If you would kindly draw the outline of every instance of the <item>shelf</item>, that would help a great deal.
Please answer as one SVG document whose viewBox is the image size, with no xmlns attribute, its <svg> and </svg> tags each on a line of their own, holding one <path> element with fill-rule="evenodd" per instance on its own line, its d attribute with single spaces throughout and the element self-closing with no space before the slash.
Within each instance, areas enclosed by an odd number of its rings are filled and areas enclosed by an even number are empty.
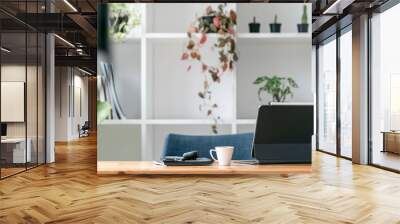
<svg viewBox="0 0 400 224">
<path fill-rule="evenodd" d="M 262 44 L 266 43 L 281 44 L 286 44 L 290 43 L 299 44 L 311 44 L 311 33 L 238 33 L 236 37 L 238 44 Z M 169 42 L 176 41 L 180 42 L 188 39 L 187 33 L 146 33 L 145 36 L 147 40 L 161 42 Z M 206 37 L 210 40 L 216 40 L 220 35 L 213 33 L 209 33 Z M 198 36 L 201 34 L 194 34 Z"/>
<path fill-rule="evenodd" d="M 311 43 L 311 34 L 309 33 L 239 33 L 237 34 L 238 42 L 241 43 L 257 43 L 262 42 L 281 43 L 291 43 L 289 42 L 298 43 Z"/>
<path fill-rule="evenodd" d="M 165 125 L 207 125 L 214 124 L 213 120 L 207 119 L 153 119 L 145 121 L 146 124 Z M 234 123 L 231 121 L 221 121 L 217 123 L 223 125 Z"/>
<path fill-rule="evenodd" d="M 214 121 L 210 119 L 149 119 L 145 120 L 135 119 L 127 119 L 123 120 L 106 120 L 101 123 L 102 125 L 115 124 L 130 124 L 137 125 L 141 124 L 158 125 L 207 125 L 214 124 Z M 219 121 L 218 124 L 220 125 L 224 125 L 239 124 L 237 125 L 246 124 L 256 124 L 256 119 L 236 119 L 238 120 L 233 120 Z"/>
<path fill-rule="evenodd" d="M 146 39 L 152 41 L 176 41 L 187 40 L 188 38 L 188 37 L 187 33 L 146 33 L 145 36 Z M 216 39 L 220 36 L 218 34 L 214 33 L 208 33 L 207 36 L 208 39 Z M 195 33 L 197 34 L 192 34 L 194 35 L 198 38 L 200 38 L 200 33 Z"/>
<path fill-rule="evenodd" d="M 256 124 L 255 123 L 253 124 L 238 124 L 236 128 L 238 134 L 239 133 L 255 133 Z"/>
<path fill-rule="evenodd" d="M 144 123 L 144 120 L 136 119 L 125 119 L 121 120 L 105 120 L 99 124 L 102 125 L 131 125 L 129 124 L 135 125 L 139 125 Z"/>
<path fill-rule="evenodd" d="M 137 36 L 133 36 L 135 37 L 128 37 L 123 40 L 124 41 L 119 41 L 120 42 L 127 43 L 140 44 L 141 40 L 141 37 Z M 111 41 L 114 43 L 118 43 L 118 41 L 113 40 Z"/>
<path fill-rule="evenodd" d="M 256 124 L 256 119 L 237 119 L 236 122 L 236 124 Z"/>
<path fill-rule="evenodd" d="M 272 40 L 276 39 L 293 40 L 310 40 L 312 34 L 308 33 L 237 33 L 237 35 L 236 35 L 239 40 L 243 39 L 248 40 Z M 145 36 L 148 39 L 182 39 L 187 38 L 187 33 L 146 33 Z M 210 38 L 216 38 L 220 36 L 219 34 L 213 33 L 207 33 L 207 37 Z M 200 34 L 201 33 L 197 33 L 194 35 L 199 36 Z"/>
<path fill-rule="evenodd" d="M 182 39 L 187 37 L 187 34 L 185 33 L 146 33 L 145 36 L 148 39 Z"/>
</svg>

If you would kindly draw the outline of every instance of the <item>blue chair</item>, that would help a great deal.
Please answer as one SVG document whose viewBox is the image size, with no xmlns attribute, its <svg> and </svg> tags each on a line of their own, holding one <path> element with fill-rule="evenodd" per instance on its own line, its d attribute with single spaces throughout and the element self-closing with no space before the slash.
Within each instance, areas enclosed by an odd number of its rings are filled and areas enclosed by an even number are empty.
<svg viewBox="0 0 400 224">
<path fill-rule="evenodd" d="M 223 135 L 203 136 L 196 136 L 176 134 L 170 134 L 167 136 L 161 158 L 163 158 L 166 156 L 180 156 L 184 153 L 190 151 L 198 151 L 198 156 L 201 157 L 211 158 L 209 154 L 209 150 L 217 146 L 234 146 L 233 160 L 249 160 L 253 159 L 251 153 L 254 133 L 244 133 L 242 134 Z"/>
</svg>

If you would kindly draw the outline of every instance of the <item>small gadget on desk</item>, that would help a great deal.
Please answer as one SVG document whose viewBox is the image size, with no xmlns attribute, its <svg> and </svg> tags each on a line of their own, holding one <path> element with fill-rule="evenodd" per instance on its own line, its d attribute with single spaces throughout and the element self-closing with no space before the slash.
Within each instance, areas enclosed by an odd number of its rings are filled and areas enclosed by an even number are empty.
<svg viewBox="0 0 400 224">
<path fill-rule="evenodd" d="M 211 159 L 198 157 L 198 152 L 196 151 L 185 152 L 182 156 L 166 156 L 162 159 L 162 163 L 167 166 L 198 166 L 209 165 L 213 162 Z"/>
<path fill-rule="evenodd" d="M 311 163 L 312 151 L 311 140 L 312 142 L 314 115 L 313 103 L 291 103 L 287 104 L 283 103 L 278 104 L 264 105 L 259 108 L 253 145 L 252 156 L 261 164 L 307 164 Z"/>
</svg>

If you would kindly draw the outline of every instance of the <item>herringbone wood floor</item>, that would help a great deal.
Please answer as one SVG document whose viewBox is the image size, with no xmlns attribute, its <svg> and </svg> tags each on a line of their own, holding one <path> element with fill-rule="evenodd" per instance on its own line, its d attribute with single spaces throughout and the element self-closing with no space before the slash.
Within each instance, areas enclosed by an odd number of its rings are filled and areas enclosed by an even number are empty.
<svg viewBox="0 0 400 224">
<path fill-rule="evenodd" d="M 348 161 L 320 153 L 314 153 L 313 173 L 283 177 L 278 175 L 258 176 L 241 176 L 217 177 L 209 176 L 163 177 L 140 177 L 126 176 L 100 177 L 96 175 L 96 139 L 92 137 L 80 141 L 57 145 L 57 163 L 40 167 L 10 178 L 0 181 L 0 223 L 175 223 L 374 223 L 400 223 L 400 175 L 366 166 L 353 165 Z"/>
</svg>

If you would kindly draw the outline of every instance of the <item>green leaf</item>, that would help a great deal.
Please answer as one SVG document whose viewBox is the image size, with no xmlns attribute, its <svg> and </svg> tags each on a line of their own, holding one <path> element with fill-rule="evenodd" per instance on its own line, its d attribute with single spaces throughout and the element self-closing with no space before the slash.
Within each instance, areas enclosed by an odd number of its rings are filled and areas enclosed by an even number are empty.
<svg viewBox="0 0 400 224">
<path fill-rule="evenodd" d="M 262 77 L 258 77 L 253 83 L 254 84 L 260 84 L 264 81 L 266 76 L 260 76 Z"/>
<path fill-rule="evenodd" d="M 272 95 L 273 99 L 273 101 L 282 102 L 286 100 L 287 96 L 292 96 L 293 98 L 293 93 L 291 88 L 297 88 L 298 86 L 296 82 L 291 78 L 280 77 L 275 75 L 271 76 L 273 77 L 263 76 L 259 77 L 252 83 L 255 84 L 262 84 L 263 86 L 258 89 L 258 98 L 261 102 L 261 95 L 264 91 Z"/>
<path fill-rule="evenodd" d="M 99 124 L 106 119 L 111 116 L 111 111 L 112 107 L 111 106 L 108 102 L 102 101 L 97 101 L 97 123 L 99 123 Z"/>
<path fill-rule="evenodd" d="M 298 88 L 298 86 L 296 82 L 291 78 L 286 79 L 288 80 L 289 85 L 293 87 L 294 88 Z"/>
<path fill-rule="evenodd" d="M 258 98 L 261 103 L 262 100 L 261 93 L 264 91 L 266 91 L 266 88 L 265 87 L 261 87 L 259 88 L 257 94 L 258 92 Z"/>
<path fill-rule="evenodd" d="M 217 30 L 217 29 L 214 24 L 210 24 L 209 27 L 212 32 L 216 32 Z"/>
</svg>

